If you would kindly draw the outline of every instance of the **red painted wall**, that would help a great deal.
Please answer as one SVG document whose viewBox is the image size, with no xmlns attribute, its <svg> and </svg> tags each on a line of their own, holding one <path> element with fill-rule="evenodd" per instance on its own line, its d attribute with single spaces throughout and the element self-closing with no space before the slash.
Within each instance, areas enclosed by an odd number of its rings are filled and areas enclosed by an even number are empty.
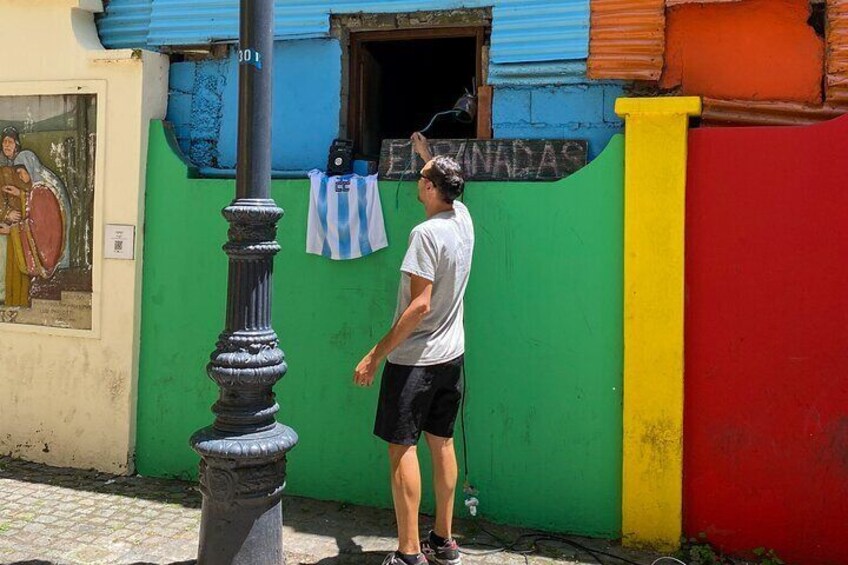
<svg viewBox="0 0 848 565">
<path fill-rule="evenodd" d="M 731 552 L 743 552 L 762 546 L 773 548 L 789 563 L 848 564 L 848 158 L 848 117 L 805 128 L 695 129 L 690 137 L 687 208 L 686 325 L 684 455 L 684 530 L 689 537 L 705 531 L 710 541 Z"/>
<path fill-rule="evenodd" d="M 742 2 L 710 4 L 686 4 L 669 9 L 667 19 L 666 65 L 661 82 L 664 88 L 680 87 L 682 93 L 724 99 L 801 101 L 817 105 L 821 103 L 824 62 L 824 42 L 806 22 L 810 13 L 809 0 L 746 0 Z"/>
</svg>

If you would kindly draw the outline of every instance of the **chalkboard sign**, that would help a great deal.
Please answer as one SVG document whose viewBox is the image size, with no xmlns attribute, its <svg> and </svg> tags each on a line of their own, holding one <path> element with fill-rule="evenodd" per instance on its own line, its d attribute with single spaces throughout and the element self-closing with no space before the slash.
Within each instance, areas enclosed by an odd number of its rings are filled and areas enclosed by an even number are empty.
<svg viewBox="0 0 848 565">
<path fill-rule="evenodd" d="M 448 155 L 454 157 L 462 167 L 467 181 L 549 181 L 567 177 L 587 165 L 588 142 L 584 140 L 504 139 L 484 140 L 441 139 L 429 141 L 433 155 Z M 380 178 L 391 180 L 417 180 L 424 162 L 413 152 L 411 140 L 389 139 L 382 142 L 379 170 Z"/>
</svg>

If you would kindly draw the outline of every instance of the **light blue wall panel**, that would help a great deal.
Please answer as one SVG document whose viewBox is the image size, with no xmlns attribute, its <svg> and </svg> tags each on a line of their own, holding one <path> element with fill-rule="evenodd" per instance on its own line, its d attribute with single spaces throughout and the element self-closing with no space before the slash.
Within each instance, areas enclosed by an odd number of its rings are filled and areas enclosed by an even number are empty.
<svg viewBox="0 0 848 565">
<path fill-rule="evenodd" d="M 313 168 L 325 168 L 330 144 L 338 136 L 340 113 L 341 49 L 337 40 L 320 39 L 280 42 L 275 44 L 274 56 L 275 60 L 273 113 L 272 168 L 279 170 L 307 170 Z M 226 168 L 234 167 L 236 162 L 237 124 L 237 64 L 232 64 L 223 99 L 223 118 L 218 149 L 217 159 L 220 166 Z"/>
<path fill-rule="evenodd" d="M 340 108 L 341 53 L 338 41 L 319 39 L 282 42 L 275 44 L 272 157 L 272 168 L 279 170 L 305 170 L 325 167 L 329 145 L 338 136 Z M 218 61 L 184 62 L 170 65 L 170 95 L 167 118 L 172 123 L 181 149 L 198 167 L 234 168 L 236 161 L 237 128 L 238 66 L 233 53 L 229 58 Z"/>
<path fill-rule="evenodd" d="M 496 138 L 561 138 L 584 139 L 589 140 L 589 157 L 594 158 L 604 149 L 612 136 L 622 131 L 623 124 L 614 112 L 614 100 L 624 94 L 621 84 L 607 83 L 587 83 L 576 85 L 568 85 L 554 88 L 548 87 L 499 88 L 495 90 L 493 105 L 493 129 Z"/>
</svg>

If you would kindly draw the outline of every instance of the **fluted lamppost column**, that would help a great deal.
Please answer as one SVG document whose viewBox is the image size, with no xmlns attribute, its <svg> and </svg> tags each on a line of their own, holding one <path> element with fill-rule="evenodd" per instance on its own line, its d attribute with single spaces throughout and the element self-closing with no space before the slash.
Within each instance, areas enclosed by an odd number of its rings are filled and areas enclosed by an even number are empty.
<svg viewBox="0 0 848 565">
<path fill-rule="evenodd" d="M 271 157 L 273 22 L 274 0 L 240 0 L 239 75 L 239 120 L 236 199 L 222 211 L 230 226 L 224 250 L 229 257 L 229 271 L 226 322 L 208 366 L 208 374 L 220 387 L 220 397 L 213 406 L 214 424 L 195 433 L 190 444 L 200 456 L 200 481 L 203 499 L 198 562 L 202 565 L 278 565 L 283 563 L 281 496 L 285 484 L 286 454 L 297 442 L 295 431 L 275 421 L 279 408 L 271 387 L 286 373 L 285 358 L 271 324 L 271 309 L 273 258 L 280 249 L 276 239 L 276 224 L 284 213 L 270 197 Z"/>
</svg>

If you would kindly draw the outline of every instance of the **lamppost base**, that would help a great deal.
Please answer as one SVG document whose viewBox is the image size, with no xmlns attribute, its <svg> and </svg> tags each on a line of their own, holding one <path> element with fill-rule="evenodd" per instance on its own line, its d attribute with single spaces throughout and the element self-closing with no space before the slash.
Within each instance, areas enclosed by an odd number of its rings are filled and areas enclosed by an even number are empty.
<svg viewBox="0 0 848 565">
<path fill-rule="evenodd" d="M 282 529 L 282 505 L 280 497 L 257 504 L 247 505 L 224 505 L 211 502 L 204 496 L 200 534 L 201 541 L 198 554 L 198 565 L 284 565 Z"/>
<path fill-rule="evenodd" d="M 266 431 L 240 435 L 226 434 L 212 427 L 203 428 L 192 437 L 191 446 L 202 458 L 200 465 L 200 482 L 203 500 L 198 559 L 198 565 L 284 565 L 282 537 L 282 514 L 281 501 L 286 475 L 286 454 L 298 441 L 297 434 L 290 428 L 278 423 L 273 428 Z"/>
</svg>

